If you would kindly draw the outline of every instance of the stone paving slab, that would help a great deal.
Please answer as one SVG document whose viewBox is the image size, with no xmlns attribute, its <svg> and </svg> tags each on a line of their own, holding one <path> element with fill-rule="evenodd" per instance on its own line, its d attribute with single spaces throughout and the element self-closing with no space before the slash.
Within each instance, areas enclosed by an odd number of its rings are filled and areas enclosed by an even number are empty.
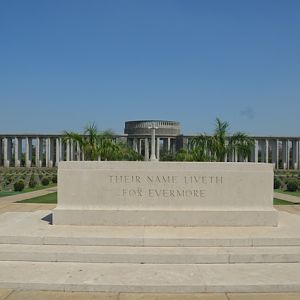
<svg viewBox="0 0 300 300">
<path fill-rule="evenodd" d="M 7 299 L 8 295 L 12 293 L 14 291 L 10 289 L 0 289 L 0 300 L 2 300 Z"/>
<path fill-rule="evenodd" d="M 0 300 L 56 300 L 118 300 L 119 296 L 118 293 L 95 293 L 91 292 L 87 293 L 81 292 L 71 292 L 51 291 L 15 291 L 6 298 Z"/>
<path fill-rule="evenodd" d="M 229 293 L 227 294 L 228 300 L 299 300 L 300 298 L 300 293 L 237 293 L 233 294 Z"/>
<path fill-rule="evenodd" d="M 233 293 L 251 293 L 256 292 L 265 293 L 300 292 L 300 263 L 246 264 L 226 264 L 200 265 L 138 264 L 73 263 L 21 262 L 1 261 L 0 266 L 0 288 L 31 290 L 49 290 L 94 292 L 147 293 L 220 293 L 228 292 Z"/>
<path fill-rule="evenodd" d="M 119 298 L 118 300 L 228 300 L 228 299 L 225 293 L 203 294 L 196 294 L 198 293 L 192 294 L 169 294 L 147 293 L 120 293 Z"/>
</svg>

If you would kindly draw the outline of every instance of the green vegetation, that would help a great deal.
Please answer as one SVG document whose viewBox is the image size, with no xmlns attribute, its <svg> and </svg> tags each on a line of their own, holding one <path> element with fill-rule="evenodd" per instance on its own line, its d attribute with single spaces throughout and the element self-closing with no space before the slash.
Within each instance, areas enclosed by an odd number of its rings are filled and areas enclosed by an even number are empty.
<svg viewBox="0 0 300 300">
<path fill-rule="evenodd" d="M 43 186 L 45 186 L 49 185 L 49 178 L 47 177 L 43 177 L 45 178 L 42 178 L 41 182 Z"/>
<path fill-rule="evenodd" d="M 279 189 L 275 189 L 274 192 L 276 192 L 280 193 L 294 196 L 299 197 L 300 197 L 300 191 L 292 192 L 286 191 L 288 190 Z"/>
<path fill-rule="evenodd" d="M 45 188 L 41 183 L 43 177 L 50 178 L 48 187 L 55 186 L 57 181 L 57 168 L 22 168 L 24 167 L 19 168 L 15 168 L 0 168 L 0 197 L 8 196 L 26 192 L 29 192 Z M 24 187 L 22 187 L 24 183 Z"/>
<path fill-rule="evenodd" d="M 273 204 L 274 205 L 293 205 L 295 204 L 284 200 L 283 200 L 275 198 L 274 197 Z"/>
<path fill-rule="evenodd" d="M 29 188 L 23 188 L 25 189 L 20 192 L 12 191 L 0 191 L 0 198 L 3 197 L 14 195 L 21 194 L 29 192 L 31 192 L 44 189 L 47 188 L 55 187 L 57 185 L 55 184 L 50 184 L 47 186 L 42 186 L 40 185 L 33 188 L 27 187 Z"/>
<path fill-rule="evenodd" d="M 254 143 L 253 139 L 242 132 L 238 132 L 231 135 L 229 133 L 229 122 L 224 122 L 217 118 L 213 135 L 201 134 L 193 138 L 188 146 L 188 149 L 182 149 L 174 155 L 163 154 L 160 160 L 177 161 L 201 161 L 224 162 L 227 157 L 237 156 L 240 160 L 244 160 L 249 157 Z"/>
<path fill-rule="evenodd" d="M 25 188 L 25 184 L 23 179 L 22 179 L 18 180 L 18 181 L 14 183 L 14 191 L 18 192 L 23 190 Z"/>
<path fill-rule="evenodd" d="M 19 203 L 36 203 L 53 204 L 57 203 L 57 194 L 56 192 L 45 195 L 36 197 L 33 198 L 20 201 L 17 202 Z"/>
<path fill-rule="evenodd" d="M 65 136 L 64 140 L 78 143 L 80 147 L 84 154 L 85 160 L 89 160 L 93 161 L 100 160 L 98 161 L 105 160 L 111 161 L 114 160 L 143 160 L 143 157 L 128 146 L 127 143 L 124 143 L 116 141 L 113 136 L 113 132 L 109 130 L 102 132 L 98 132 L 96 125 L 93 123 L 85 127 L 83 134 L 78 133 L 74 132 L 64 132 Z"/>
</svg>

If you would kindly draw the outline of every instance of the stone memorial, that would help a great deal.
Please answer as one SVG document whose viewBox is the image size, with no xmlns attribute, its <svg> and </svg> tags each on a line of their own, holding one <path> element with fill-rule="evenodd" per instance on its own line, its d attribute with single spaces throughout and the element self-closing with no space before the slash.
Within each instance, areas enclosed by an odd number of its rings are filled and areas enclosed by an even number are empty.
<svg viewBox="0 0 300 300">
<path fill-rule="evenodd" d="M 277 226 L 278 220 L 278 213 L 273 208 L 273 166 L 269 164 L 241 163 L 168 162 L 85 162 L 60 162 L 58 172 L 58 204 L 53 213 L 53 224 L 58 225 L 79 225 L 140 226 Z"/>
</svg>

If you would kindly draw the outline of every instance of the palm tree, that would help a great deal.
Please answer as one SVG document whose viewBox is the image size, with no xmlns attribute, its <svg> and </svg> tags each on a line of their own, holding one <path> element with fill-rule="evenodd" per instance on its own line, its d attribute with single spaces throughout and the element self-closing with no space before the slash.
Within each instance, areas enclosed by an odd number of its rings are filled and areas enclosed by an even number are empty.
<svg viewBox="0 0 300 300">
<path fill-rule="evenodd" d="M 202 134 L 198 136 L 193 138 L 191 142 L 191 147 L 193 152 L 198 154 L 195 160 L 207 161 L 216 161 L 220 162 L 225 161 L 227 156 L 230 156 L 235 154 L 239 156 L 243 159 L 245 159 L 250 155 L 252 146 L 254 142 L 252 138 L 241 132 L 238 132 L 230 136 L 228 130 L 229 132 L 229 123 L 222 121 L 218 118 L 216 120 L 215 129 L 213 135 Z"/>
<path fill-rule="evenodd" d="M 84 129 L 83 134 L 78 133 L 71 131 L 70 132 L 66 131 L 64 133 L 64 140 L 77 142 L 84 154 L 85 160 L 93 160 L 91 161 L 100 160 L 140 160 L 143 158 L 131 149 L 126 145 L 122 143 L 114 141 L 113 137 L 114 133 L 110 130 L 107 130 L 102 132 L 98 132 L 97 127 L 94 123 L 89 123 Z"/>
</svg>

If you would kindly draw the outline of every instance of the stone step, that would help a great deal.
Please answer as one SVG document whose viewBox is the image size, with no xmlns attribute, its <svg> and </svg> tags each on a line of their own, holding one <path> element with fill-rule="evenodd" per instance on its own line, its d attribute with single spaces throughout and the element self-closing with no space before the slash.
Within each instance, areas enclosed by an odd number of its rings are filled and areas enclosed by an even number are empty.
<svg viewBox="0 0 300 300">
<path fill-rule="evenodd" d="M 196 265 L 190 264 L 112 264 L 100 263 L 89 264 L 85 263 L 21 262 L 6 261 L 8 262 L 0 262 L 0 288 L 40 290 L 90 291 L 115 292 L 174 292 L 178 293 L 211 292 L 294 292 L 300 290 L 300 263 L 279 264 L 275 263 L 257 264 L 200 264 Z"/>
<path fill-rule="evenodd" d="M 291 247 L 287 246 L 279 247 L 135 247 L 113 246 L 88 246 L 42 245 L 5 244 L 0 244 L 0 261 L 25 261 L 48 262 L 71 262 L 94 263 L 136 263 L 159 264 L 222 264 L 245 263 L 300 263 L 300 246 Z"/>
<path fill-rule="evenodd" d="M 276 246 L 300 246 L 300 216 L 286 213 L 280 213 L 280 223 L 278 227 L 177 227 L 151 226 L 65 226 L 50 225 L 51 221 L 51 211 L 38 211 L 33 213 L 7 213 L 0 216 L 0 244 L 26 244 L 30 245 L 34 244 L 39 245 L 43 244 L 54 245 L 108 246 L 135 246 L 139 247 L 143 246 L 154 247 L 253 247 Z"/>
</svg>

